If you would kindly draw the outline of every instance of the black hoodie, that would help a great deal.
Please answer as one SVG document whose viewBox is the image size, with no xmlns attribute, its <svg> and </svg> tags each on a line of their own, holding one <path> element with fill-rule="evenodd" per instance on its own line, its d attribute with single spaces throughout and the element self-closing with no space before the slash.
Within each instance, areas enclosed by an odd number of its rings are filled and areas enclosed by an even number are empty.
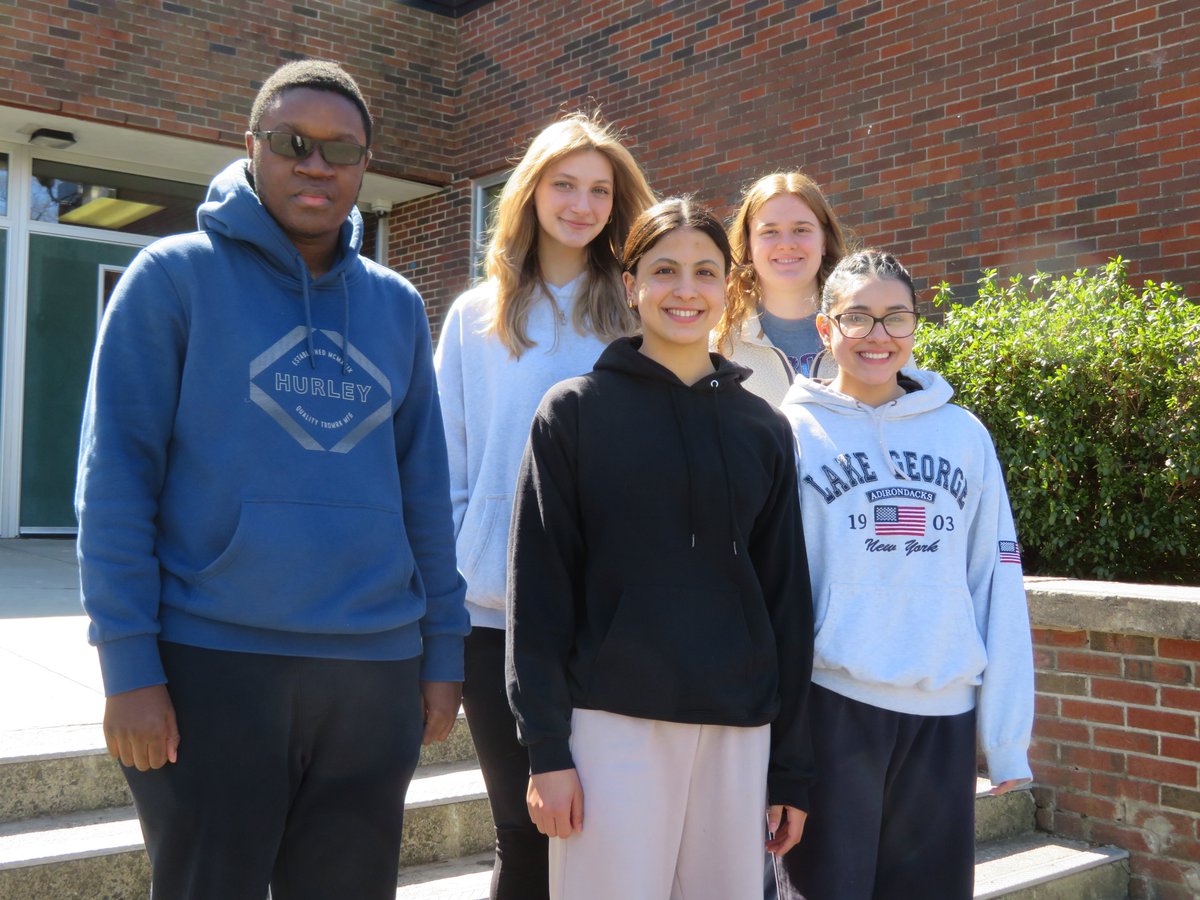
<svg viewBox="0 0 1200 900">
<path fill-rule="evenodd" d="M 579 707 L 665 721 L 750 727 L 773 722 L 768 801 L 806 808 L 812 761 L 804 711 L 809 688 L 813 640 L 812 602 L 802 531 L 791 428 L 781 414 L 740 386 L 749 371 L 713 353 L 716 371 L 690 386 L 640 352 L 640 337 L 616 340 L 604 351 L 591 373 L 558 384 L 546 394 L 534 419 L 516 488 L 509 554 L 507 675 L 509 696 L 534 774 L 574 767 L 568 744 L 572 709 Z"/>
</svg>

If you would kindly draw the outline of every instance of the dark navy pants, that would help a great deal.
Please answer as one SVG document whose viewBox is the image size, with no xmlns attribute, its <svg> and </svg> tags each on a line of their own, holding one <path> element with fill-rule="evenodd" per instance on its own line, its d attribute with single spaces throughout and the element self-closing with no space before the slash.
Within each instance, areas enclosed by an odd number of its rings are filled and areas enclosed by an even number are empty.
<svg viewBox="0 0 1200 900">
<path fill-rule="evenodd" d="M 810 810 L 801 842 L 776 865 L 780 897 L 786 900 L 970 900 L 973 894 L 974 858 L 974 802 L 976 782 L 975 712 L 939 717 L 903 714 L 860 703 L 813 684 L 809 702 L 817 778 L 810 795 Z"/>
<path fill-rule="evenodd" d="M 528 752 L 517 740 L 516 723 L 507 700 L 505 670 L 505 631 L 498 629 L 475 627 L 465 640 L 465 679 L 463 689 L 463 704 L 485 782 L 496 831 L 496 854 L 489 900 L 549 900 L 548 839 L 537 831 L 529 816 L 526 800 L 529 772 Z"/>
<path fill-rule="evenodd" d="M 404 796 L 417 763 L 423 730 L 423 710 L 419 687 L 419 659 L 396 661 L 350 661 L 225 652 L 161 642 L 160 649 L 181 737 L 177 762 L 149 772 L 126 769 L 152 864 L 153 900 L 264 900 L 269 886 L 273 900 L 325 900 L 336 897 L 395 900 Z"/>
</svg>

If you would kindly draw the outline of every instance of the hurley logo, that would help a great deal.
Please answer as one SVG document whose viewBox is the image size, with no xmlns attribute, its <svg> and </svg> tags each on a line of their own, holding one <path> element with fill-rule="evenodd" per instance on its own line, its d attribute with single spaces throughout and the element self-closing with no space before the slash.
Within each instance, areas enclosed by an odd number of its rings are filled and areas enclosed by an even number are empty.
<svg viewBox="0 0 1200 900">
<path fill-rule="evenodd" d="M 345 453 L 391 416 L 391 386 L 387 377 L 352 345 L 347 346 L 348 365 L 343 367 L 341 334 L 328 330 L 313 331 L 313 355 L 308 352 L 305 326 L 297 326 L 250 363 L 250 398 L 308 450 Z"/>
</svg>

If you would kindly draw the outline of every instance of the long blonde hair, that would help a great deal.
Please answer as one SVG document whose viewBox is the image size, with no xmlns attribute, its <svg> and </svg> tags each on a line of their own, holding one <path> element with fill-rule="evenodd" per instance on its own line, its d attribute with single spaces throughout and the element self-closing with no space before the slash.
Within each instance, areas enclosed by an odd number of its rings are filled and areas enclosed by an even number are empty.
<svg viewBox="0 0 1200 900">
<path fill-rule="evenodd" d="M 742 203 L 729 228 L 729 237 L 734 256 L 734 266 L 728 282 L 725 311 L 715 330 L 715 345 L 720 352 L 732 353 L 734 339 L 740 334 L 744 322 L 758 307 L 762 300 L 761 286 L 750 257 L 749 229 L 751 220 L 766 202 L 778 196 L 786 194 L 794 195 L 808 206 L 816 216 L 824 232 L 824 253 L 817 277 L 818 297 L 828 276 L 847 251 L 849 234 L 844 231 L 831 206 L 818 185 L 810 177 L 798 172 L 764 175 L 745 191 Z"/>
<path fill-rule="evenodd" d="M 573 113 L 551 124 L 535 138 L 501 192 L 485 258 L 485 275 L 497 285 L 495 309 L 488 326 L 516 358 L 536 343 L 528 337 L 527 326 L 535 288 L 543 285 L 537 254 L 538 224 L 534 195 L 540 179 L 548 167 L 569 154 L 583 150 L 594 150 L 605 155 L 613 169 L 613 215 L 587 247 L 587 271 L 581 296 L 573 307 L 572 325 L 581 333 L 590 331 L 605 341 L 633 333 L 637 323 L 626 303 L 620 264 L 621 248 L 633 220 L 655 199 L 638 165 L 612 128 L 600 120 L 598 114 Z"/>
</svg>

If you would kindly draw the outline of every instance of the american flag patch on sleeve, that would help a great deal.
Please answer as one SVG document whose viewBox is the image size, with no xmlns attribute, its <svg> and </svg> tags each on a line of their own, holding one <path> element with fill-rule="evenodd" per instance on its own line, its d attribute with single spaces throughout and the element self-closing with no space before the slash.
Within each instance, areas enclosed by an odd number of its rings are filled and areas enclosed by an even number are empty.
<svg viewBox="0 0 1200 900">
<path fill-rule="evenodd" d="M 1019 565 L 1022 563 L 1020 544 L 1014 541 L 999 541 L 999 559 L 1001 563 L 1014 563 Z"/>
</svg>

